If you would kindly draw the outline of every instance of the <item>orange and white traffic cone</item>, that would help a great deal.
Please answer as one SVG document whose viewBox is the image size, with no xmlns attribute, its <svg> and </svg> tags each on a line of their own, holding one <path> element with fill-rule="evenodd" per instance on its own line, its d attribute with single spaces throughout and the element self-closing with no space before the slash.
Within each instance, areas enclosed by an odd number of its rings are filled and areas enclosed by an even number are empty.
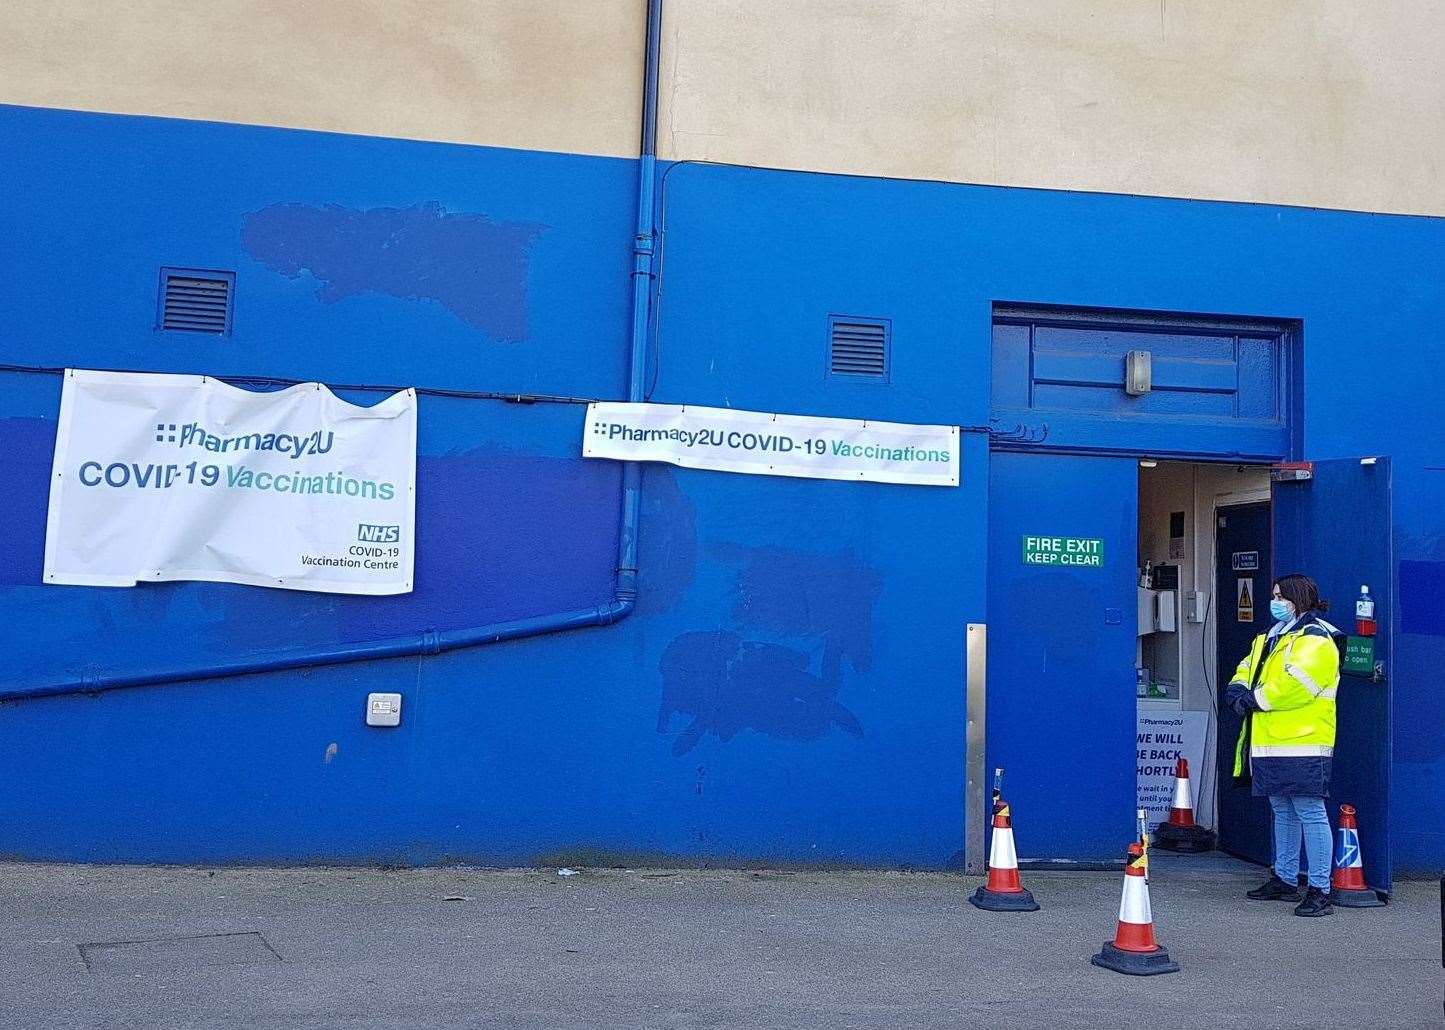
<svg viewBox="0 0 1445 1030">
<path fill-rule="evenodd" d="M 1115 940 L 1111 943 L 1105 943 L 1100 952 L 1091 959 L 1093 964 L 1129 975 L 1153 975 L 1178 971 L 1180 967 L 1171 960 L 1166 950 L 1158 944 L 1154 936 L 1147 878 L 1147 859 L 1141 845 L 1135 841 L 1129 845 Z"/>
<path fill-rule="evenodd" d="M 1008 803 L 1000 800 L 995 803 L 987 882 L 969 898 L 970 903 L 981 909 L 992 911 L 1036 911 L 1040 908 L 1029 891 L 1021 885 Z"/>
<path fill-rule="evenodd" d="M 1345 907 L 1382 907 L 1385 903 L 1376 892 L 1368 887 L 1363 876 L 1362 855 L 1354 806 L 1342 803 L 1336 837 L 1336 848 L 1334 857 L 1330 897 L 1333 904 Z"/>
<path fill-rule="evenodd" d="M 1171 810 L 1167 821 L 1158 824 L 1153 842 L 1159 847 L 1176 852 L 1194 853 L 1212 850 L 1216 844 L 1213 832 L 1197 825 L 1194 819 L 1188 761 L 1180 756 L 1176 768 L 1174 794 Z"/>
</svg>

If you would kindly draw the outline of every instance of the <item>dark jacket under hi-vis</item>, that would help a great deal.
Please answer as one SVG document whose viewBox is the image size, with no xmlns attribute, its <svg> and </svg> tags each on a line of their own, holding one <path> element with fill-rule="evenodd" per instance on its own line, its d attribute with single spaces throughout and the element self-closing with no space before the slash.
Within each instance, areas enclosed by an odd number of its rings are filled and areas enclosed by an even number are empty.
<svg viewBox="0 0 1445 1030">
<path fill-rule="evenodd" d="M 1311 612 L 1286 624 L 1278 624 L 1268 633 L 1257 637 L 1226 690 L 1226 704 L 1245 717 L 1236 746 L 1235 777 L 1250 776 L 1254 795 L 1301 796 L 1326 796 L 1329 792 L 1336 727 L 1336 694 L 1339 682 L 1339 653 L 1333 638 L 1339 631 Z"/>
</svg>

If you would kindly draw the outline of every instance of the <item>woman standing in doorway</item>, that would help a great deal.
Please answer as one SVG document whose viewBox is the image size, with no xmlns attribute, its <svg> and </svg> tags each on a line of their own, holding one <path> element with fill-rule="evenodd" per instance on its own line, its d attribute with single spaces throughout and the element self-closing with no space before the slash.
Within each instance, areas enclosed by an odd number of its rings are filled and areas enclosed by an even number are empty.
<svg viewBox="0 0 1445 1030">
<path fill-rule="evenodd" d="M 1339 654 L 1333 638 L 1339 631 L 1319 617 L 1328 608 L 1312 578 L 1296 574 L 1282 577 L 1273 587 L 1270 610 L 1275 622 L 1267 633 L 1257 637 L 1226 690 L 1226 703 L 1244 718 L 1236 748 L 1234 775 L 1239 780 L 1252 780 L 1252 794 L 1268 797 L 1274 815 L 1273 832 L 1275 857 L 1271 879 L 1247 895 L 1252 899 L 1297 901 L 1296 916 L 1323 916 L 1332 912 L 1329 893 L 1333 844 L 1324 800 L 1329 791 L 1336 726 L 1336 692 L 1339 681 Z M 1302 899 L 1297 886 L 1302 839 L 1308 863 L 1308 888 Z"/>
</svg>

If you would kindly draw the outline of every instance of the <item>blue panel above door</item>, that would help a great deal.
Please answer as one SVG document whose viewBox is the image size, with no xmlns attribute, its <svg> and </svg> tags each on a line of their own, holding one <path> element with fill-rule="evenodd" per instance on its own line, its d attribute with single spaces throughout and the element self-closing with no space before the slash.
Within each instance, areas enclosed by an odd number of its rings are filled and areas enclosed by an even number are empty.
<svg viewBox="0 0 1445 1030">
<path fill-rule="evenodd" d="M 1201 319 L 1111 312 L 996 306 L 994 314 L 992 414 L 1002 430 L 1021 428 L 1020 438 L 1052 449 L 1266 460 L 1289 456 L 1293 327 L 1284 323 L 1231 319 Z M 1125 389 L 1126 357 L 1132 350 L 1148 353 L 1153 376 L 1148 392 L 1130 396 Z"/>
</svg>

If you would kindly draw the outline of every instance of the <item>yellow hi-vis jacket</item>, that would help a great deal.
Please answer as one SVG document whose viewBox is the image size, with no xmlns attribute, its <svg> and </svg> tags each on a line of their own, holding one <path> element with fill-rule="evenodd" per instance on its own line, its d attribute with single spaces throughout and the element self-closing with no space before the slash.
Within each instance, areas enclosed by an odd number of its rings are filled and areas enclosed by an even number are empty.
<svg viewBox="0 0 1445 1030">
<path fill-rule="evenodd" d="M 1227 703 L 1245 718 L 1236 744 L 1234 776 L 1244 777 L 1247 769 L 1256 795 L 1327 796 L 1336 734 L 1336 695 L 1339 683 L 1339 653 L 1333 638 L 1338 631 L 1311 612 L 1287 624 L 1280 624 L 1254 640 L 1249 654 L 1242 660 L 1226 692 Z"/>
</svg>

